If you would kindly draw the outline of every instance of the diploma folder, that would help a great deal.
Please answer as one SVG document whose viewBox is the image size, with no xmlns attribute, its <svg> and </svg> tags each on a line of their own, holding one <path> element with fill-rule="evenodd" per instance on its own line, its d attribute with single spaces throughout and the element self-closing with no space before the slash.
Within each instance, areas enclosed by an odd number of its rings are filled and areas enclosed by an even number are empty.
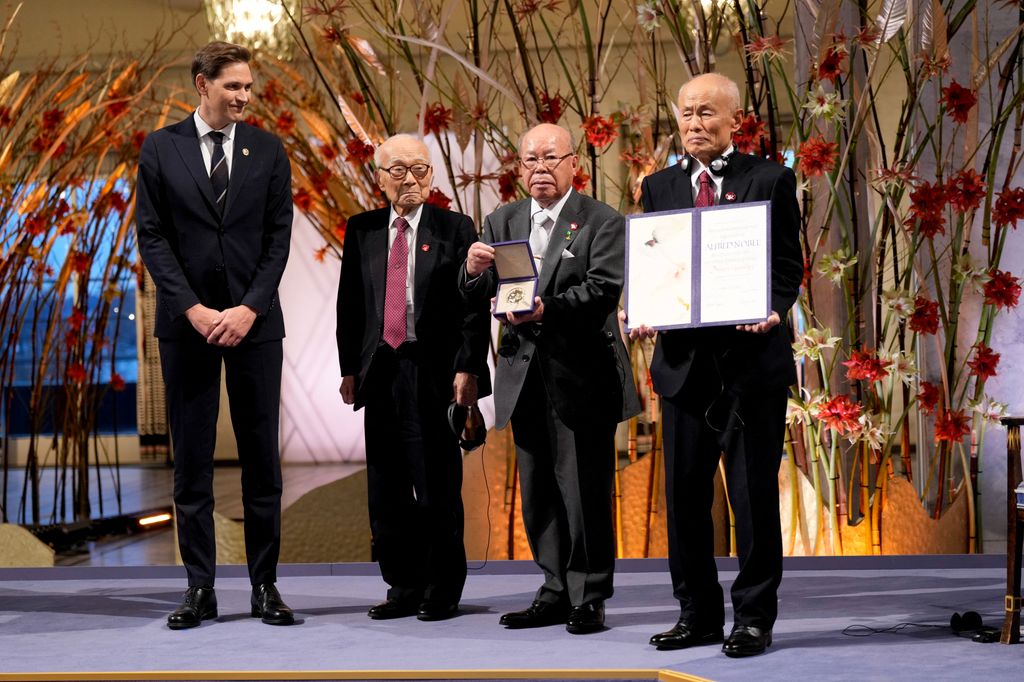
<svg viewBox="0 0 1024 682">
<path fill-rule="evenodd" d="M 498 279 L 498 285 L 492 314 L 500 320 L 506 320 L 505 313 L 527 313 L 535 310 L 534 300 L 538 283 L 538 275 L 532 251 L 527 240 L 517 240 L 491 244 L 494 249 L 494 263 Z"/>
<path fill-rule="evenodd" d="M 630 215 L 626 217 L 626 273 L 624 289 L 628 331 L 643 325 L 658 330 L 758 323 L 767 318 L 771 311 L 771 209 L 769 201 L 763 201 Z"/>
</svg>

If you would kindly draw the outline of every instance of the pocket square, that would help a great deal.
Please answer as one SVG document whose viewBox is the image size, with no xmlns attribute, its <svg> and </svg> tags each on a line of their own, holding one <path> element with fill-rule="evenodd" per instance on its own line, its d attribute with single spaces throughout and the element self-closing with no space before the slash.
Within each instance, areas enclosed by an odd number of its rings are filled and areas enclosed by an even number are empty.
<svg viewBox="0 0 1024 682">
<path fill-rule="evenodd" d="M 567 249 L 563 249 L 561 256 L 561 258 L 575 258 L 574 254 L 572 253 Z"/>
</svg>

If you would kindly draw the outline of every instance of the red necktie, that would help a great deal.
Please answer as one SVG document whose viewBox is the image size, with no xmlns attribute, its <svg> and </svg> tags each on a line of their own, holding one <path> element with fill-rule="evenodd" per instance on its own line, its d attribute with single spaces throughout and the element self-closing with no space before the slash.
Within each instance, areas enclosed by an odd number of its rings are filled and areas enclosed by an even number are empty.
<svg viewBox="0 0 1024 682">
<path fill-rule="evenodd" d="M 397 230 L 397 234 L 390 250 L 387 268 L 384 309 L 383 340 L 393 348 L 398 348 L 407 338 L 407 306 L 408 246 L 405 233 L 410 224 L 402 217 L 398 217 L 394 224 Z"/>
<path fill-rule="evenodd" d="M 698 179 L 699 184 L 698 192 L 695 201 L 694 206 L 699 208 L 702 207 L 715 206 L 715 190 L 708 172 L 703 170 Z"/>
</svg>

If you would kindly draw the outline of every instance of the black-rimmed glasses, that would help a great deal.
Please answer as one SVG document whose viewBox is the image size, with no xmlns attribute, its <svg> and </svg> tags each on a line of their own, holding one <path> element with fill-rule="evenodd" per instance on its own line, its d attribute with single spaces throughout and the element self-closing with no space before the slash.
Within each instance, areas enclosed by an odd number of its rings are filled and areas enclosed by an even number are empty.
<svg viewBox="0 0 1024 682">
<path fill-rule="evenodd" d="M 560 156 L 551 154 L 541 157 L 530 156 L 520 158 L 520 162 L 525 169 L 532 171 L 541 166 L 550 171 L 557 167 L 562 161 L 568 157 L 573 155 L 573 151 Z"/>
<path fill-rule="evenodd" d="M 428 164 L 414 164 L 410 166 L 400 165 L 395 165 L 379 169 L 388 173 L 393 180 L 403 180 L 410 171 L 416 179 L 424 179 L 431 168 Z"/>
</svg>

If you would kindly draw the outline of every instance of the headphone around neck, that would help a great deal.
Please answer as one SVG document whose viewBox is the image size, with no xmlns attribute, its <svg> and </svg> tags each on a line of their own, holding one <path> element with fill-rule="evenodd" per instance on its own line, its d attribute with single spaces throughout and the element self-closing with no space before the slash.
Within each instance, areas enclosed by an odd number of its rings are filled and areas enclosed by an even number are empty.
<svg viewBox="0 0 1024 682">
<path fill-rule="evenodd" d="M 729 159 L 734 152 L 713 158 L 708 165 L 708 170 L 713 174 L 720 177 L 726 173 L 729 163 Z M 691 169 L 692 162 L 692 158 L 687 152 L 679 162 L 683 171 L 689 173 Z"/>
</svg>

